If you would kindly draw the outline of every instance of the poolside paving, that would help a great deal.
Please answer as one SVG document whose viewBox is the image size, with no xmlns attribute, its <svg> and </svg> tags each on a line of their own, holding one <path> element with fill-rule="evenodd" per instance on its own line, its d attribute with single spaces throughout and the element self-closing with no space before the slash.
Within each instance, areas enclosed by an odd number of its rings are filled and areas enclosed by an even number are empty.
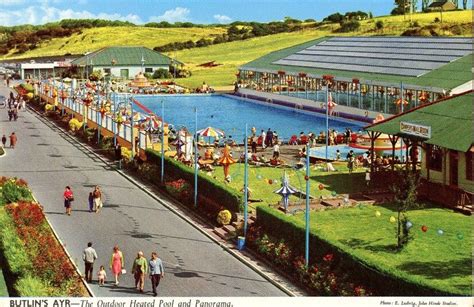
<svg viewBox="0 0 474 307">
<path fill-rule="evenodd" d="M 46 215 L 74 260 L 83 273 L 82 252 L 88 241 L 92 241 L 99 257 L 95 265 L 95 270 L 101 265 L 108 267 L 113 245 L 118 244 L 124 253 L 127 272 L 122 278 L 119 286 L 115 287 L 110 283 L 100 288 L 95 282 L 91 286 L 96 296 L 131 296 L 144 295 L 136 292 L 130 271 L 134 257 L 139 250 L 144 250 L 147 259 L 152 251 L 157 251 L 164 262 L 166 274 L 159 288 L 159 296 L 282 296 L 287 295 L 247 266 L 225 251 L 217 244 L 118 173 L 114 169 L 65 135 L 62 131 L 49 124 L 38 115 L 30 111 L 21 112 L 17 122 L 9 122 L 6 110 L 0 110 L 0 134 L 9 134 L 14 131 L 18 136 L 18 143 L 16 149 L 6 149 L 6 155 L 0 158 L 0 175 L 24 178 L 29 184 L 39 202 L 43 205 Z M 105 203 L 104 210 L 97 214 L 87 212 L 87 194 L 97 183 L 104 189 Z M 75 199 L 72 216 L 65 215 L 61 193 L 66 185 L 70 185 L 75 193 Z M 146 280 L 146 295 L 150 295 L 151 281 Z M 8 89 L 0 86 L 0 95 L 8 95 Z M 108 271 L 108 282 L 113 280 L 112 273 Z"/>
</svg>

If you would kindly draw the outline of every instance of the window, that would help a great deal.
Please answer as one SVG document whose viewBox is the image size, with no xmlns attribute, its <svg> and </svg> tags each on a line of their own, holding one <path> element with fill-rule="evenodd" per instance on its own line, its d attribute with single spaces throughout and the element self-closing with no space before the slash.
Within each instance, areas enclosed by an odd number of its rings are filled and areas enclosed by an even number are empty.
<svg viewBox="0 0 474 307">
<path fill-rule="evenodd" d="M 145 72 L 148 73 L 153 73 L 153 68 L 145 68 Z"/>
<path fill-rule="evenodd" d="M 427 165 L 429 169 L 437 171 L 442 171 L 443 155 L 442 148 L 435 145 L 428 145 L 427 161 Z"/>
<path fill-rule="evenodd" d="M 104 73 L 109 74 L 111 73 L 111 69 L 109 68 L 105 68 L 103 69 Z"/>
<path fill-rule="evenodd" d="M 466 160 L 466 179 L 471 181 L 474 180 L 474 173 L 473 175 L 474 169 L 474 158 L 473 160 L 474 153 L 471 151 L 470 151 L 465 154 Z"/>
</svg>

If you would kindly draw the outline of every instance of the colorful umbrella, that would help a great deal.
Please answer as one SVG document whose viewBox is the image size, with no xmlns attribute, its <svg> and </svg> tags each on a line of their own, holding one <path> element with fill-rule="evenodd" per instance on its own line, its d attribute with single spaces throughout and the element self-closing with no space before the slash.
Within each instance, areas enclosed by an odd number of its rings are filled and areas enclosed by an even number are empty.
<svg viewBox="0 0 474 307">
<path fill-rule="evenodd" d="M 197 131 L 197 134 L 201 136 L 208 137 L 213 137 L 217 138 L 219 137 L 223 137 L 225 134 L 222 130 L 216 128 L 210 127 L 208 127 L 201 130 Z"/>
<path fill-rule="evenodd" d="M 218 161 L 222 166 L 223 164 L 225 178 L 227 179 L 229 176 L 229 169 L 230 165 L 235 163 L 237 161 L 231 157 L 230 152 L 230 147 L 226 145 L 223 150 L 222 155 L 222 156 Z"/>
<path fill-rule="evenodd" d="M 279 189 L 274 191 L 274 193 L 280 194 L 282 196 L 285 210 L 289 209 L 288 208 L 289 202 L 289 196 L 297 192 L 296 191 L 296 190 L 289 185 L 289 180 L 286 174 L 286 170 L 282 178 L 282 185 Z"/>
</svg>

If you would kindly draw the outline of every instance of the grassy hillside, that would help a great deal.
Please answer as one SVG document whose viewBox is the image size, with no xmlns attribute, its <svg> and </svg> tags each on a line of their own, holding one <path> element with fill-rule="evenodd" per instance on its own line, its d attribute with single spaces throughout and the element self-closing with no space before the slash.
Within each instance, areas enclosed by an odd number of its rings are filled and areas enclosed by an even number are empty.
<svg viewBox="0 0 474 307">
<path fill-rule="evenodd" d="M 177 81 L 182 85 L 190 87 L 198 87 L 204 80 L 213 87 L 230 86 L 235 80 L 235 74 L 239 66 L 258 58 L 270 52 L 285 48 L 324 36 L 381 35 L 400 35 L 410 27 L 410 19 L 408 15 L 405 22 L 403 16 L 384 16 L 362 21 L 359 31 L 347 33 L 334 33 L 333 31 L 338 28 L 339 24 L 326 24 L 315 29 L 289 33 L 285 33 L 246 40 L 181 51 L 177 53 L 178 60 L 187 64 L 193 73 L 192 77 Z M 455 24 L 463 29 L 463 36 L 472 36 L 471 25 L 472 10 L 467 11 L 447 12 L 443 13 L 443 27 L 450 28 Z M 434 19 L 441 15 L 438 13 L 426 13 L 424 14 L 413 14 L 411 23 L 417 22 L 421 27 L 433 24 Z M 213 61 L 223 65 L 210 68 L 197 67 L 198 64 Z M 375 23 L 381 19 L 384 25 L 383 31 L 375 31 Z M 437 31 L 442 32 L 441 25 L 436 24 Z M 444 35 L 453 35 L 449 31 L 445 30 Z"/>
<path fill-rule="evenodd" d="M 178 42 L 190 40 L 196 41 L 203 37 L 211 37 L 217 34 L 222 34 L 226 32 L 226 28 L 159 28 L 137 27 L 102 27 L 98 28 L 83 29 L 82 33 L 63 38 L 56 38 L 41 44 L 38 48 L 26 52 L 20 55 L 10 53 L 6 58 L 20 58 L 41 56 L 60 55 L 68 53 L 75 54 L 84 53 L 88 51 L 94 51 L 101 48 L 109 46 L 127 45 L 134 46 L 145 46 L 151 48 L 173 42 Z"/>
<path fill-rule="evenodd" d="M 178 51 L 177 56 L 178 60 L 185 63 L 192 72 L 192 77 L 185 79 L 179 79 L 177 83 L 193 88 L 199 86 L 204 80 L 213 87 L 230 86 L 235 80 L 235 75 L 238 66 L 256 59 L 270 52 L 295 45 L 324 36 L 357 35 L 400 35 L 408 29 L 418 30 L 421 35 L 430 35 L 430 28 L 438 35 L 451 35 L 472 36 L 472 9 L 467 11 L 443 12 L 443 24 L 434 22 L 435 18 L 441 18 L 440 13 L 420 13 L 409 16 L 382 16 L 360 22 L 361 26 L 357 32 L 343 33 L 334 32 L 339 28 L 339 24 L 322 24 L 314 28 L 296 32 L 283 33 L 204 47 Z M 140 27 L 106 27 L 102 28 L 83 29 L 81 34 L 75 34 L 70 37 L 54 39 L 43 43 L 40 47 L 20 55 L 8 54 L 7 58 L 19 58 L 50 55 L 61 55 L 67 53 L 83 53 L 87 51 L 93 51 L 103 47 L 117 45 L 139 45 L 151 48 L 173 42 L 192 40 L 196 41 L 203 37 L 207 38 L 227 32 L 227 28 L 169 28 L 165 29 Z M 197 65 L 213 60 L 222 65 L 211 68 L 202 68 Z M 379 20 L 383 22 L 383 29 L 379 31 L 375 30 L 375 23 Z"/>
</svg>

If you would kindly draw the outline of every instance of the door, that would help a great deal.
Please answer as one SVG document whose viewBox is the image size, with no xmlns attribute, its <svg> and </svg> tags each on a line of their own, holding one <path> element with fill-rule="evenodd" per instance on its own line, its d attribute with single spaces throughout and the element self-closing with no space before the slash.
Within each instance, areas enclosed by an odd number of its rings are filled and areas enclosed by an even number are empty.
<svg viewBox="0 0 474 307">
<path fill-rule="evenodd" d="M 458 161 L 459 159 L 458 154 L 459 153 L 450 151 L 449 158 L 450 181 L 450 185 L 455 186 L 459 185 L 458 184 Z"/>
<path fill-rule="evenodd" d="M 125 79 L 129 79 L 129 69 L 122 69 L 121 68 L 120 73 L 121 78 Z"/>
</svg>

